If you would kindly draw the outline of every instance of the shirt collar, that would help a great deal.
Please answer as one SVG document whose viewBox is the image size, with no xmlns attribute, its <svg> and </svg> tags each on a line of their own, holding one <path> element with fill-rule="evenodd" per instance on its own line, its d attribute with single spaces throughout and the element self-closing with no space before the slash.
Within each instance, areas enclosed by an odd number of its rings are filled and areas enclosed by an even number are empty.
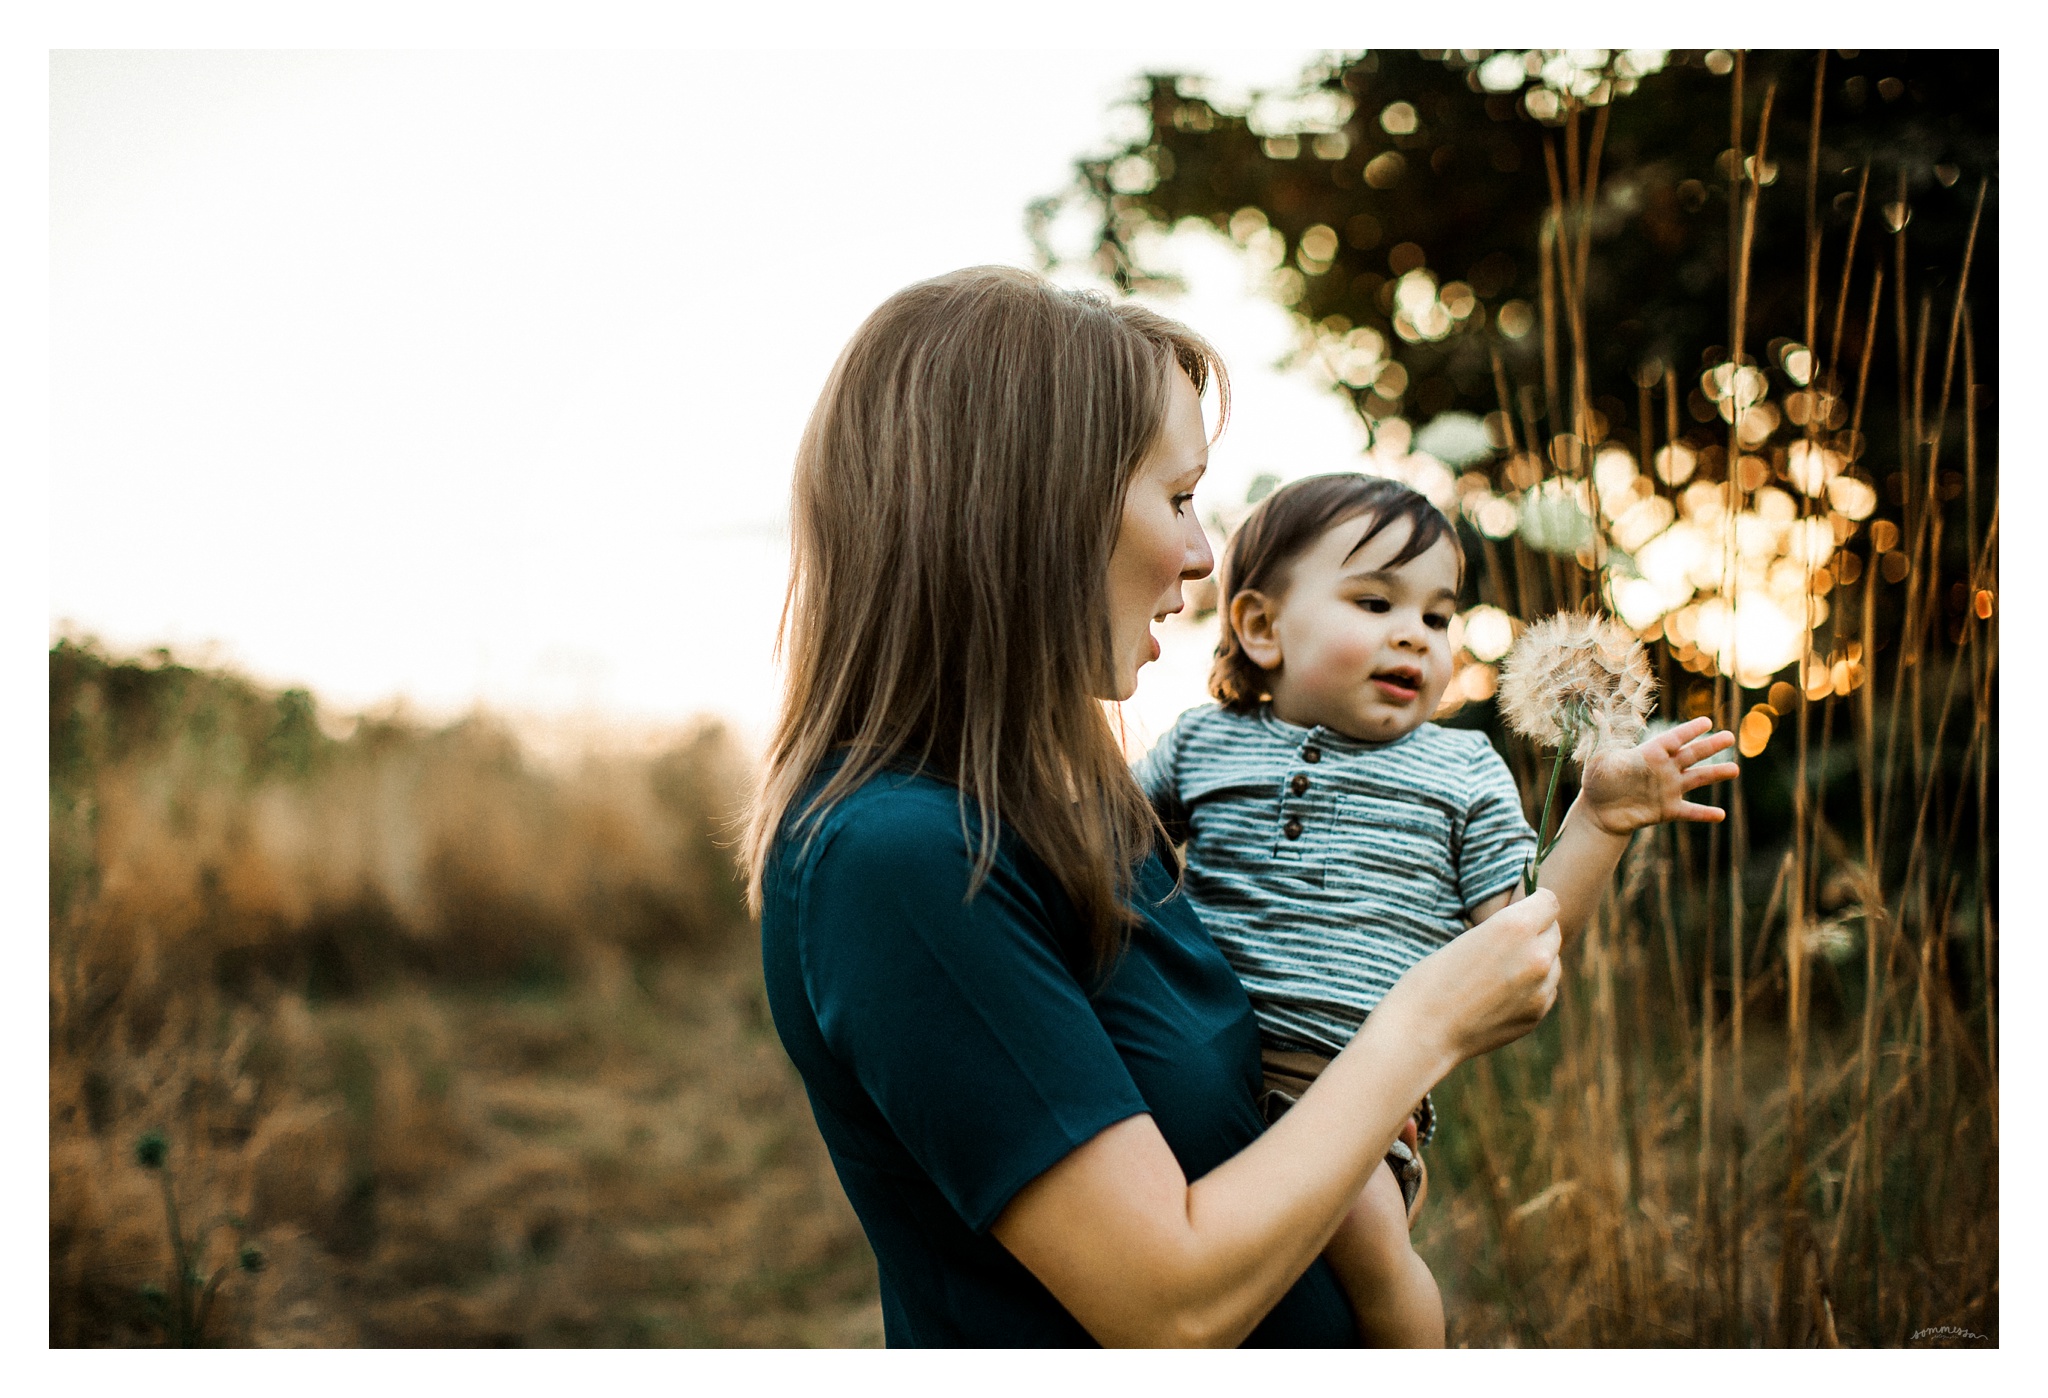
<svg viewBox="0 0 2048 1398">
<path fill-rule="evenodd" d="M 1278 718 L 1269 699 L 1260 705 L 1256 717 L 1262 729 L 1295 752 L 1312 745 L 1332 754 L 1349 755 L 1385 751 L 1411 739 L 1422 730 L 1426 723 L 1398 737 L 1383 741 L 1359 740 L 1322 725 L 1303 727 Z"/>
</svg>

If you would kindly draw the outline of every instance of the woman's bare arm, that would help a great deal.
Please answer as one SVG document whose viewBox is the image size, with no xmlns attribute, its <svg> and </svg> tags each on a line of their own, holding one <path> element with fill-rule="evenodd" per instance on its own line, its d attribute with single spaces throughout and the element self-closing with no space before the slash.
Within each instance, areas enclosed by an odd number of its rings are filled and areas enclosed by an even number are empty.
<svg viewBox="0 0 2048 1398">
<path fill-rule="evenodd" d="M 1191 1186 L 1150 1116 L 1129 1117 L 1079 1147 L 1018 1193 L 994 1224 L 994 1235 L 1105 1345 L 1235 1345 L 1247 1335 L 1322 1251 L 1417 1100 L 1457 1063 L 1517 1038 L 1541 1020 L 1556 995 L 1559 935 L 1554 897 L 1541 890 L 1418 964 L 1395 986 L 1349 1044 L 1281 1120 L 1251 1145 Z"/>
</svg>

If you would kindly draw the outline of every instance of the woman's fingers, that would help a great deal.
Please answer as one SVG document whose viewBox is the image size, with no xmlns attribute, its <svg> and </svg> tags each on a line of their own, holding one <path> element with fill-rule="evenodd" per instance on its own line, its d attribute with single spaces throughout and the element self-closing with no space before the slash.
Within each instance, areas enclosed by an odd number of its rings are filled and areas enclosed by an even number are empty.
<svg viewBox="0 0 2048 1398">
<path fill-rule="evenodd" d="M 1521 1032 L 1525 1033 L 1534 1028 L 1547 1015 L 1555 1000 L 1561 976 L 1561 955 L 1562 933 L 1559 925 L 1553 918 L 1532 941 L 1528 965 L 1527 998 L 1524 1005 Z"/>
<path fill-rule="evenodd" d="M 1457 941 L 1462 942 L 1476 938 L 1478 942 L 1491 943 L 1504 939 L 1521 942 L 1535 937 L 1556 920 L 1558 913 L 1557 895 L 1547 889 L 1539 888 L 1528 896 L 1507 906 L 1481 922 Z"/>
<path fill-rule="evenodd" d="M 1498 912 L 1412 968 L 1390 994 L 1387 1004 L 1396 996 L 1422 997 L 1416 1003 L 1437 1007 L 1423 1011 L 1425 1021 L 1441 1026 L 1459 1062 L 1525 1035 L 1546 1014 L 1554 988 L 1561 937 L 1556 894 L 1541 888 Z"/>
<path fill-rule="evenodd" d="M 1501 923 L 1504 928 L 1511 928 L 1509 935 L 1526 942 L 1532 954 L 1555 959 L 1561 940 L 1557 922 L 1559 911 L 1556 895 L 1551 890 L 1540 888 L 1533 893 L 1489 919 L 1489 923 Z"/>
</svg>

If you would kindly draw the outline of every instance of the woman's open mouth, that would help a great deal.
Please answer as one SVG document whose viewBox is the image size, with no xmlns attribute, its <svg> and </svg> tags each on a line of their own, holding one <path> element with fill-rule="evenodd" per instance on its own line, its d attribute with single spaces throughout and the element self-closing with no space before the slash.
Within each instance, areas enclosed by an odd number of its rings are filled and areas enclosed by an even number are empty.
<svg viewBox="0 0 2048 1398">
<path fill-rule="evenodd" d="M 1182 610 L 1183 603 L 1177 598 L 1174 605 L 1153 615 L 1151 626 L 1165 622 L 1168 618 Z M 1162 646 L 1148 624 L 1147 631 L 1147 639 L 1150 651 L 1149 661 L 1157 661 L 1162 653 Z"/>
</svg>

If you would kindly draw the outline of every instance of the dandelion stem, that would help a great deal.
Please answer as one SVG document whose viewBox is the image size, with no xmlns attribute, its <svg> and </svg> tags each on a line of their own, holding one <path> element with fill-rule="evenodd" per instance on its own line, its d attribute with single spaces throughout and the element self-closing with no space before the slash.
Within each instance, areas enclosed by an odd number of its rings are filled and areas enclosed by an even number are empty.
<svg viewBox="0 0 2048 1398">
<path fill-rule="evenodd" d="M 1524 896 L 1535 892 L 1538 869 L 1555 844 L 1555 836 L 1550 833 L 1550 820 L 1562 770 L 1568 753 L 1576 748 L 1583 716 L 1581 706 L 1574 704 L 1566 710 L 1560 747 L 1553 761 L 1550 778 L 1538 825 L 1538 850 L 1524 870 Z"/>
</svg>

